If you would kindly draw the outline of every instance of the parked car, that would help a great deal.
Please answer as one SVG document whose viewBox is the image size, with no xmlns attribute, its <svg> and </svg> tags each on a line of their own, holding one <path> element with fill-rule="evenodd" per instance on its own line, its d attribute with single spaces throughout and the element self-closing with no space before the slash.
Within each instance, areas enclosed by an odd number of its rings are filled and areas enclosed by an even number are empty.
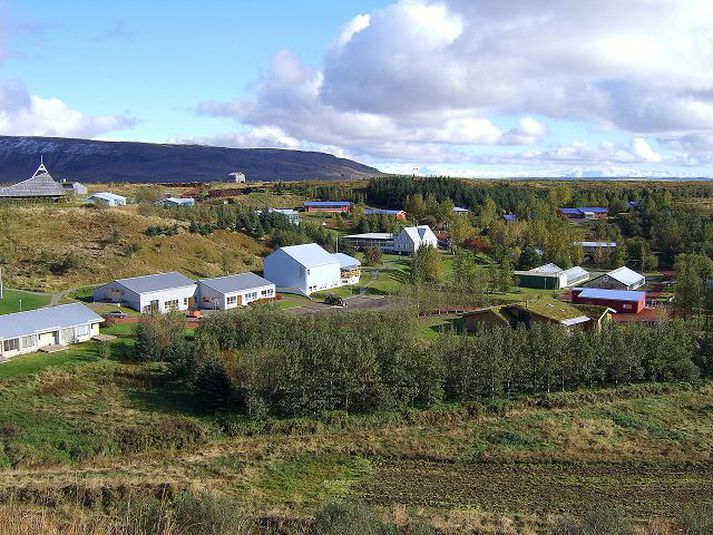
<svg viewBox="0 0 713 535">
<path fill-rule="evenodd" d="M 104 315 L 108 318 L 123 319 L 128 318 L 128 314 L 125 312 L 117 310 L 113 310 Z"/>
<path fill-rule="evenodd" d="M 334 294 L 330 294 L 326 296 L 324 301 L 326 305 L 345 307 L 347 306 L 347 301 L 344 299 Z"/>
<path fill-rule="evenodd" d="M 202 317 L 202 313 L 200 310 L 194 309 L 196 310 L 192 310 L 188 311 L 187 316 L 187 317 L 191 318 L 195 318 L 197 319 Z"/>
</svg>

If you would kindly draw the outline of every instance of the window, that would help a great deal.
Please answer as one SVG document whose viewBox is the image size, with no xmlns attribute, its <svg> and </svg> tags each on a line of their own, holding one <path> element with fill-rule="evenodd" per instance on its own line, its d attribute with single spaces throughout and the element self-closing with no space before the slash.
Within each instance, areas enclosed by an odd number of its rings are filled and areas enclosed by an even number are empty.
<svg viewBox="0 0 713 535">
<path fill-rule="evenodd" d="M 188 297 L 184 297 L 183 302 L 184 306 L 188 306 Z"/>
<path fill-rule="evenodd" d="M 169 300 L 165 301 L 164 306 L 165 310 L 177 310 L 179 306 L 179 301 L 176 299 L 172 300 Z"/>
<path fill-rule="evenodd" d="M 227 299 L 227 305 L 235 305 L 237 302 L 237 296 L 233 295 L 234 296 L 228 296 Z"/>
<path fill-rule="evenodd" d="M 75 335 L 78 337 L 84 337 L 89 335 L 90 333 L 90 326 L 86 324 L 84 325 L 80 325 L 75 328 Z"/>
<path fill-rule="evenodd" d="M 36 344 L 36 336 L 34 335 L 31 335 L 27 336 L 23 336 L 22 339 L 22 347 L 25 348 L 30 347 L 34 347 Z"/>
<path fill-rule="evenodd" d="M 202 302 L 205 304 L 209 304 L 212 303 L 212 298 L 211 298 L 207 296 L 203 296 L 202 298 Z"/>
<path fill-rule="evenodd" d="M 261 292 L 261 296 L 264 297 L 269 297 L 273 296 L 273 291 L 270 287 L 270 289 L 262 290 Z"/>
<path fill-rule="evenodd" d="M 3 351 L 6 352 L 15 351 L 19 350 L 19 338 L 12 338 L 14 339 L 9 339 L 4 341 L 3 344 Z"/>
</svg>

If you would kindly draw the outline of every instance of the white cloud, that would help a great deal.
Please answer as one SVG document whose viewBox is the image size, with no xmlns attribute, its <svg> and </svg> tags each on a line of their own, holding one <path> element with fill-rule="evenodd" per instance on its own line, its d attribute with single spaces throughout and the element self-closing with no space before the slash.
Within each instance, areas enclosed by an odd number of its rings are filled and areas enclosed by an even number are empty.
<svg viewBox="0 0 713 535">
<path fill-rule="evenodd" d="M 528 0 L 402 0 L 366 14 L 357 15 L 340 29 L 320 69 L 304 64 L 292 50 L 280 52 L 250 98 L 231 102 L 202 102 L 199 113 L 231 117 L 256 129 L 270 128 L 303 145 L 339 147 L 347 153 L 400 165 L 419 154 L 436 162 L 469 160 L 468 147 L 506 145 L 523 147 L 517 157 L 528 162 L 561 161 L 612 162 L 625 165 L 703 162 L 701 155 L 674 148 L 675 143 L 688 144 L 713 130 L 713 12 L 707 0 L 672 2 L 668 0 L 593 1 L 550 0 L 545 5 Z M 562 120 L 599 131 L 625 132 L 631 136 L 630 145 L 579 143 L 546 147 L 549 122 Z M 664 152 L 653 149 L 650 139 L 656 139 Z"/>
<path fill-rule="evenodd" d="M 58 98 L 44 98 L 30 94 L 22 82 L 10 81 L 0 85 L 0 135 L 25 135 L 83 137 L 92 138 L 104 133 L 132 128 L 136 121 L 130 117 L 110 115 L 100 115 L 88 116 L 72 108 Z"/>
</svg>

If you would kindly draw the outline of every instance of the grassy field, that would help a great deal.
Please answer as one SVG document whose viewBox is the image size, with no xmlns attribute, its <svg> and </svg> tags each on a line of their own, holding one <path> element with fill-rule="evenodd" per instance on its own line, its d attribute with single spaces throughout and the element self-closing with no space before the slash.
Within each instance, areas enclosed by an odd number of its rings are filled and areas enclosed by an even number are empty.
<svg viewBox="0 0 713 535">
<path fill-rule="evenodd" d="M 22 291 L 5 288 L 3 299 L 0 300 L 0 314 L 5 314 L 36 309 L 48 305 L 50 301 L 50 296 L 46 294 Z"/>
<path fill-rule="evenodd" d="M 107 359 L 99 344 L 89 343 L 58 354 L 22 356 L 0 366 L 0 500 L 38 500 L 41 495 L 58 503 L 73 500 L 78 488 L 100 502 L 123 488 L 139 494 L 153 493 L 167 485 L 173 489 L 205 488 L 227 496 L 255 514 L 303 518 L 334 497 L 359 497 L 388 511 L 404 508 L 447 523 L 468 511 L 512 519 L 529 515 L 539 523 L 552 512 L 581 510 L 585 501 L 602 505 L 621 504 L 631 517 L 669 516 L 688 503 L 713 505 L 713 469 L 710 464 L 710 445 L 713 440 L 713 385 L 647 385 L 506 399 L 486 399 L 466 405 L 445 404 L 429 409 L 367 415 L 326 414 L 313 418 L 249 420 L 239 410 L 215 414 L 205 411 L 192 393 L 169 381 L 160 365 L 123 363 L 119 359 L 133 343 L 130 326 L 120 325 L 105 330 L 117 336 Z"/>
<path fill-rule="evenodd" d="M 248 236 L 238 233 L 218 231 L 206 236 L 188 233 L 186 223 L 151 215 L 144 215 L 137 205 L 107 210 L 70 205 L 19 205 L 3 207 L 0 228 L 0 248 L 9 267 L 5 271 L 6 283 L 18 288 L 48 292 L 86 287 L 124 276 L 133 276 L 153 272 L 176 270 L 197 278 L 221 275 L 226 270 L 233 272 L 263 269 L 261 258 L 267 249 Z M 149 237 L 144 233 L 148 226 L 175 224 L 182 229 L 178 235 Z M 27 233 L 26 228 L 32 228 L 33 232 Z"/>
</svg>

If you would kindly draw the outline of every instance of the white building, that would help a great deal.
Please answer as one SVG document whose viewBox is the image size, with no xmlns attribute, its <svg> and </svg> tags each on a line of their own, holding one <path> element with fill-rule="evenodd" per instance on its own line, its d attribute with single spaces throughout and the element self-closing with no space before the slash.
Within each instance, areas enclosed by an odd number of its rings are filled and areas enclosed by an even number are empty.
<svg viewBox="0 0 713 535">
<path fill-rule="evenodd" d="M 234 173 L 229 173 L 229 175 L 234 183 L 247 183 L 246 175 L 244 173 L 240 172 L 232 172 Z"/>
<path fill-rule="evenodd" d="M 624 290 L 633 291 L 643 286 L 646 282 L 645 276 L 625 266 L 623 266 L 597 277 L 585 285 L 589 287 L 616 290 Z"/>
<path fill-rule="evenodd" d="M 195 200 L 192 198 L 185 198 L 169 197 L 155 203 L 159 206 L 162 206 L 167 208 L 174 207 L 191 207 L 195 206 Z"/>
<path fill-rule="evenodd" d="M 219 310 L 226 310 L 243 306 L 257 300 L 274 298 L 276 294 L 275 284 L 253 273 L 248 272 L 209 279 L 199 280 L 197 284 L 201 308 Z"/>
<path fill-rule="evenodd" d="M 346 285 L 359 283 L 361 271 L 361 262 L 357 259 L 343 253 L 336 253 L 332 255 L 338 259 L 340 266 L 340 270 L 341 284 Z"/>
<path fill-rule="evenodd" d="M 0 361 L 22 354 L 35 352 L 50 346 L 63 346 L 87 341 L 99 334 L 99 324 L 105 320 L 80 302 L 42 308 L 31 311 L 0 315 Z"/>
<path fill-rule="evenodd" d="M 140 312 L 151 312 L 155 311 L 163 313 L 174 310 L 186 311 L 194 307 L 197 287 L 194 281 L 177 272 L 157 274 L 116 280 L 96 289 L 93 294 L 94 301 L 107 301 L 124 305 Z"/>
<path fill-rule="evenodd" d="M 268 208 L 268 213 L 275 213 L 280 214 L 286 217 L 289 221 L 291 223 L 295 225 L 299 225 L 300 221 L 300 217 L 298 212 L 296 210 L 287 208 Z M 262 212 L 262 210 L 256 210 L 256 214 L 260 215 Z"/>
<path fill-rule="evenodd" d="M 113 207 L 118 206 L 123 206 L 127 204 L 127 200 L 126 197 L 108 192 L 98 192 L 100 193 L 95 193 L 87 197 L 86 201 L 95 204 L 101 204 L 107 206 Z"/>
<path fill-rule="evenodd" d="M 264 265 L 264 277 L 276 284 L 277 288 L 287 291 L 296 291 L 308 295 L 314 292 L 332 289 L 343 286 L 341 265 L 339 256 L 329 253 L 317 244 L 306 244 L 283 247 L 276 250 L 265 258 Z"/>
<path fill-rule="evenodd" d="M 425 246 L 430 246 L 437 248 L 438 242 L 437 238 L 429 226 L 425 225 L 414 227 L 406 227 L 397 235 L 393 238 L 393 251 L 399 254 L 415 254 L 420 247 Z"/>
</svg>

